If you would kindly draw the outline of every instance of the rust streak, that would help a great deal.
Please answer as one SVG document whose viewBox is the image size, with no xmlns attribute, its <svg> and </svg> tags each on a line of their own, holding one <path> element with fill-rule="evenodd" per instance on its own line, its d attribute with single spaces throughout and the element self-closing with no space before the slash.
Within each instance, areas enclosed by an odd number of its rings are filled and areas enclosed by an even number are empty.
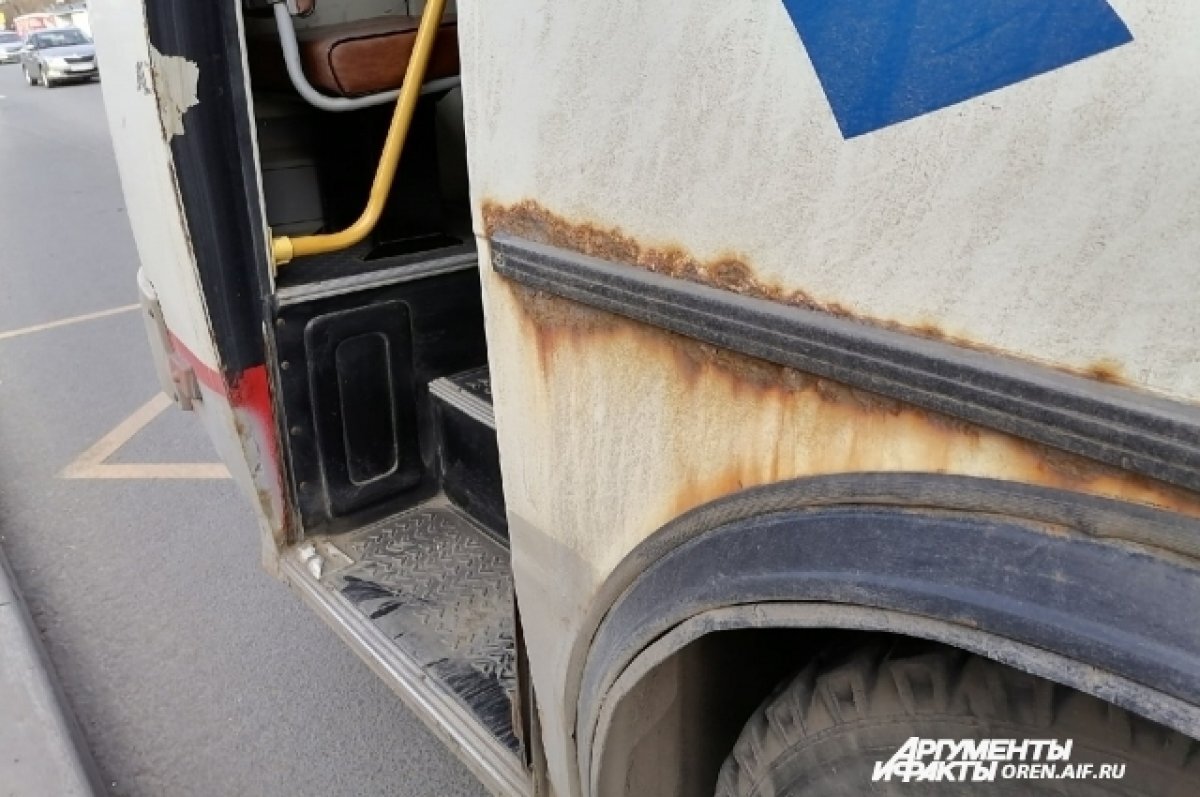
<svg viewBox="0 0 1200 797">
<path fill-rule="evenodd" d="M 893 471 L 961 474 L 1023 482 L 1140 503 L 1200 517 L 1200 499 L 1192 493 L 1094 461 L 800 371 L 713 347 L 686 337 L 505 281 L 500 284 L 517 312 L 523 337 L 536 352 L 538 386 L 566 416 L 578 410 L 568 397 L 584 383 L 607 385 L 588 400 L 605 404 L 605 417 L 628 418 L 649 411 L 660 421 L 651 449 L 610 454 L 630 461 L 596 463 L 597 467 L 629 466 L 669 497 L 649 522 L 656 525 L 697 506 L 745 488 L 791 478 L 846 472 Z M 554 473 L 565 478 L 580 456 L 592 456 L 604 443 L 596 439 L 557 465 Z M 660 391 L 657 406 L 646 406 L 644 385 Z"/>
<path fill-rule="evenodd" d="M 1085 375 L 1097 380 L 1113 384 L 1125 384 L 1129 381 L 1122 373 L 1120 364 L 1112 360 L 1105 359 L 1096 362 L 1084 371 Z"/>
</svg>

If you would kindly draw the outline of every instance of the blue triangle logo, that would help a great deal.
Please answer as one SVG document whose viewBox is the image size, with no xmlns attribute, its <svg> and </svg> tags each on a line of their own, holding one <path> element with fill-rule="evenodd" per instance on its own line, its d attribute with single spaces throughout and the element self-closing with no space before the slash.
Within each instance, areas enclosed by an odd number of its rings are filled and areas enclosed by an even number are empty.
<svg viewBox="0 0 1200 797">
<path fill-rule="evenodd" d="M 844 137 L 852 138 L 962 102 L 1067 65 L 1130 42 L 1133 35 L 1106 0 L 783 0 L 804 44 Z"/>
</svg>

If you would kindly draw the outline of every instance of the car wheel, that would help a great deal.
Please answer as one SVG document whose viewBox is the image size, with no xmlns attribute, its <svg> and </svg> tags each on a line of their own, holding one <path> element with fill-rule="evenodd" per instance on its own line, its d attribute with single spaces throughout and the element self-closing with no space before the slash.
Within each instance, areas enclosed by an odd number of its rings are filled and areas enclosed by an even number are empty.
<svg viewBox="0 0 1200 797">
<path fill-rule="evenodd" d="M 23 66 L 22 68 L 24 76 L 26 81 L 29 86 L 33 86 L 37 85 L 37 81 L 33 77 L 29 71 L 28 66 Z"/>
<path fill-rule="evenodd" d="M 782 686 L 751 717 L 720 772 L 715 797 L 842 797 L 846 795 L 959 795 L 967 793 L 966 786 L 906 782 L 913 771 L 902 751 L 917 740 L 976 741 L 987 738 L 1074 741 L 1069 761 L 1057 762 L 1060 770 L 1068 763 L 1092 765 L 1093 779 L 1009 781 L 1010 773 L 972 783 L 971 795 L 1042 797 L 1175 797 L 1200 793 L 1200 744 L 1097 699 L 973 655 L 930 644 L 913 643 L 909 646 L 871 647 L 844 652 L 830 660 L 815 660 Z M 1105 764 L 1121 766 L 1120 779 L 1095 780 L 1095 773 Z M 893 757 L 903 758 L 897 771 L 888 775 Z"/>
<path fill-rule="evenodd" d="M 41 79 L 42 85 L 48 89 L 55 87 L 58 83 L 56 81 L 52 81 L 46 74 L 44 70 L 41 73 Z"/>
</svg>

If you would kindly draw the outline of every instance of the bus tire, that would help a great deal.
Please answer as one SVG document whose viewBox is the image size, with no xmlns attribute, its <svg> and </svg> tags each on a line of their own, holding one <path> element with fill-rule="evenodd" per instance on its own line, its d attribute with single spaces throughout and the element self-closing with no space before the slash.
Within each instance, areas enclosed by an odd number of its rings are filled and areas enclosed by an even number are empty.
<svg viewBox="0 0 1200 797">
<path fill-rule="evenodd" d="M 1170 797 L 1200 794 L 1200 745 L 1185 736 L 1082 693 L 977 656 L 935 644 L 907 642 L 854 649 L 845 654 L 811 662 L 799 674 L 782 684 L 749 719 L 719 773 L 716 797 L 816 797 L 931 794 L 1100 796 L 1115 797 L 1150 795 Z M 903 782 L 899 776 L 873 781 L 877 761 L 886 765 L 912 737 L 936 740 L 1073 740 L 1069 760 L 1052 762 L 1027 754 L 998 762 L 995 781 L 962 783 Z M 1001 768 L 1007 765 L 1055 763 L 1060 773 L 1066 764 L 1093 764 L 1088 778 L 1046 779 L 1046 775 L 1004 779 Z M 1112 766 L 1106 779 L 1098 779 L 1102 765 Z M 1117 779 L 1115 767 L 1124 764 L 1123 776 Z"/>
</svg>

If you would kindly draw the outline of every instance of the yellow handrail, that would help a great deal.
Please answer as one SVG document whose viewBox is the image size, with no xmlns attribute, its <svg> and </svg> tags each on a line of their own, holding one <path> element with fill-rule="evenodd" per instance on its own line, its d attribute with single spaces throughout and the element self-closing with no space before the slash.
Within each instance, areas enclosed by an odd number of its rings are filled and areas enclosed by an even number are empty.
<svg viewBox="0 0 1200 797">
<path fill-rule="evenodd" d="M 442 18 L 445 0 L 426 0 L 413 49 L 367 204 L 361 216 L 349 227 L 340 232 L 296 237 L 279 236 L 272 239 L 272 256 L 275 266 L 282 266 L 299 257 L 336 251 L 352 247 L 367 237 L 377 224 L 391 189 Z"/>
</svg>

